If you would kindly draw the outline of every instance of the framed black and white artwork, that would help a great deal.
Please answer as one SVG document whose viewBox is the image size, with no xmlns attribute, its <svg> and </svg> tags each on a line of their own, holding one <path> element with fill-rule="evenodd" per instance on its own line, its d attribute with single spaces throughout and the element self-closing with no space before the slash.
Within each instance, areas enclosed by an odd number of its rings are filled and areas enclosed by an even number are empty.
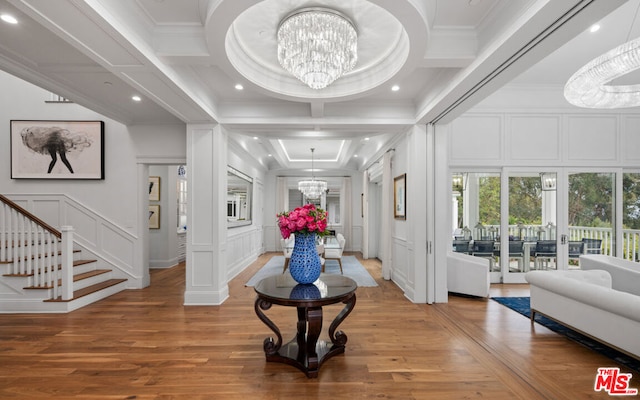
<svg viewBox="0 0 640 400">
<path fill-rule="evenodd" d="M 160 205 L 149 205 L 148 208 L 149 208 L 149 212 L 148 216 L 149 220 L 149 229 L 160 229 Z"/>
<path fill-rule="evenodd" d="M 149 179 L 149 201 L 159 201 L 160 199 L 160 177 L 158 176 L 150 176 Z"/>
<path fill-rule="evenodd" d="M 90 179 L 99 180 L 104 179 L 104 121 L 19 120 L 10 120 L 11 156 L 11 179 Z"/>
</svg>

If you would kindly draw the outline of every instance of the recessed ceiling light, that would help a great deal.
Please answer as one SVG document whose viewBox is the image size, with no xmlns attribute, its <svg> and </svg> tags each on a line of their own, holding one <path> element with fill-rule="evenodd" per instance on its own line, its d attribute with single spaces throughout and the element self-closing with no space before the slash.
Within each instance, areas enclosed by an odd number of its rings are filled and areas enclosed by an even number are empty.
<svg viewBox="0 0 640 400">
<path fill-rule="evenodd" d="M 241 90 L 245 89 L 242 87 L 244 86 L 240 84 L 236 84 L 235 87 L 236 90 Z"/>
<path fill-rule="evenodd" d="M 358 155 L 356 154 L 354 154 L 354 158 L 358 158 Z"/>
<path fill-rule="evenodd" d="M 131 97 L 132 100 L 138 102 L 140 102 L 142 100 L 140 96 L 135 95 Z"/>
<path fill-rule="evenodd" d="M 600 25 L 599 24 L 595 24 L 591 26 L 590 31 L 592 33 L 593 33 L 599 30 L 600 29 Z"/>
<path fill-rule="evenodd" d="M 399 91 L 400 89 L 401 88 L 397 85 L 393 85 L 395 86 L 392 86 L 391 90 L 394 91 Z"/>
<path fill-rule="evenodd" d="M 371 139 L 369 137 L 365 137 L 364 139 L 365 141 L 369 141 Z"/>
<path fill-rule="evenodd" d="M 272 157 L 272 154 L 268 154 L 268 157 Z"/>
<path fill-rule="evenodd" d="M 260 139 L 256 136 L 253 137 L 254 140 L 257 140 Z"/>
<path fill-rule="evenodd" d="M 18 20 L 16 18 L 9 14 L 2 14 L 0 15 L 0 19 L 1 19 L 6 22 L 12 24 L 17 24 L 18 22 Z"/>
</svg>

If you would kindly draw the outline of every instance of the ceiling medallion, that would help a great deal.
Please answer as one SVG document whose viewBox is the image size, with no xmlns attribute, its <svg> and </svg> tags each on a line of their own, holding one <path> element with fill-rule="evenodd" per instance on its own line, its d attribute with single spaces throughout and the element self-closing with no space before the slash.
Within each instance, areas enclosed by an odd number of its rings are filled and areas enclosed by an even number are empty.
<svg viewBox="0 0 640 400">
<path fill-rule="evenodd" d="M 325 8 L 312 7 L 300 9 L 290 14 L 281 21 L 277 30 L 278 54 L 278 60 L 281 66 L 312 89 L 323 89 L 340 77 L 354 68 L 357 62 L 357 33 L 354 25 L 348 17 L 337 11 Z"/>
</svg>

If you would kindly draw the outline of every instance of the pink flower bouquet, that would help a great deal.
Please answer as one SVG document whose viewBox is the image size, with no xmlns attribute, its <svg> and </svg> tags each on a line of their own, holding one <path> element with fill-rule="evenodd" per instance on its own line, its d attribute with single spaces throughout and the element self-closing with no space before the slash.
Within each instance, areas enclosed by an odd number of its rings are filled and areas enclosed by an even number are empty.
<svg viewBox="0 0 640 400">
<path fill-rule="evenodd" d="M 327 212 L 321 208 L 317 208 L 312 204 L 307 204 L 302 207 L 298 207 L 291 211 L 287 211 L 277 214 L 279 228 L 284 239 L 288 239 L 291 233 L 315 233 L 321 236 L 327 234 L 326 230 L 327 226 Z"/>
</svg>

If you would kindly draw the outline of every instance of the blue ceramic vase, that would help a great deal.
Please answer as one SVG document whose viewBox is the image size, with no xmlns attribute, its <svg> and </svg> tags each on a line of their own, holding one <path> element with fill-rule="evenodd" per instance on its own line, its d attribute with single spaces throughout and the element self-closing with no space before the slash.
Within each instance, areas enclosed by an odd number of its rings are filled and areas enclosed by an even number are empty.
<svg viewBox="0 0 640 400">
<path fill-rule="evenodd" d="M 289 269 L 292 276 L 295 281 L 302 284 L 314 283 L 319 277 L 321 272 L 321 262 L 316 247 L 316 233 L 306 234 L 296 233 L 294 248 L 289 263 Z"/>
</svg>

